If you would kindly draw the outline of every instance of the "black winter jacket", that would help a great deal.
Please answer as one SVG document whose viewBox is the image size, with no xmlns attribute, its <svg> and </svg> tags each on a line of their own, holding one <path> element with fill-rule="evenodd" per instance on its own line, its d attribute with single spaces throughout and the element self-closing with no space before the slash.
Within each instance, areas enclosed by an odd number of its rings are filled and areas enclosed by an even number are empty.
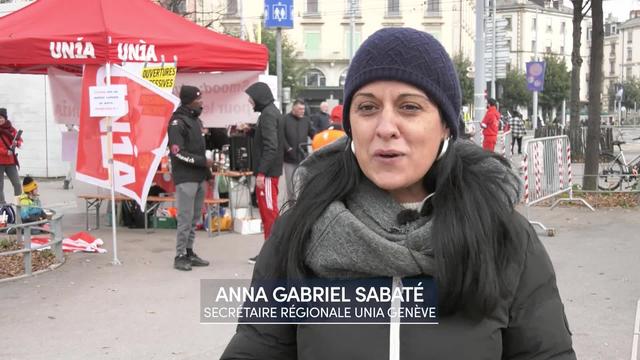
<svg viewBox="0 0 640 360">
<path fill-rule="evenodd" d="M 205 152 L 205 140 L 202 131 L 202 124 L 200 119 L 196 117 L 193 110 L 185 106 L 180 106 L 174 113 L 170 121 L 168 128 L 168 132 L 170 155 L 173 181 L 176 185 L 187 182 L 201 182 L 211 178 L 211 171 L 207 166 Z"/>
<path fill-rule="evenodd" d="M 521 242 L 520 251 L 512 261 L 513 281 L 495 311 L 490 315 L 477 321 L 462 314 L 440 317 L 438 325 L 405 324 L 400 326 L 400 359 L 405 360 L 427 359 L 432 360 L 498 360 L 502 359 L 519 360 L 576 360 L 572 345 L 571 336 L 558 290 L 553 266 L 543 245 L 527 220 L 514 210 L 510 219 L 519 228 L 512 241 Z M 279 360 L 295 359 L 304 360 L 384 360 L 389 359 L 390 326 L 386 324 L 354 325 L 326 324 L 309 324 L 291 325 L 261 324 L 257 325 L 241 324 L 222 356 L 221 360 L 244 359 Z M 270 278 L 276 265 L 277 254 L 288 249 L 283 248 L 283 225 L 287 223 L 288 211 L 276 221 L 270 238 L 264 245 L 255 265 L 253 280 Z"/>
<path fill-rule="evenodd" d="M 252 85 L 244 91 L 253 99 L 255 105 L 254 111 L 261 113 L 254 128 L 253 135 L 252 157 L 253 159 L 253 171 L 255 175 L 260 174 L 270 177 L 279 177 L 282 173 L 284 148 L 283 137 L 284 137 L 283 128 L 282 114 L 274 104 L 274 99 L 270 89 L 266 84 L 259 82 Z"/>
<path fill-rule="evenodd" d="M 285 145 L 284 162 L 294 164 L 298 164 L 306 158 L 307 154 L 305 145 L 309 142 L 308 138 L 313 138 L 315 131 L 308 117 L 305 116 L 299 119 L 290 113 L 284 116 L 284 131 Z"/>
</svg>

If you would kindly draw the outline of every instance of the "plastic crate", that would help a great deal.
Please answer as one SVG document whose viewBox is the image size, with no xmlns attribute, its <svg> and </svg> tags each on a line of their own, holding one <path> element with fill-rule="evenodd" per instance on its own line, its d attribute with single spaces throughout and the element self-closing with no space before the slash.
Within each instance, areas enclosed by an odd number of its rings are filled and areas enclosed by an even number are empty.
<svg viewBox="0 0 640 360">
<path fill-rule="evenodd" d="M 163 217 L 153 216 L 152 220 L 152 224 L 153 228 L 168 229 L 176 229 L 177 227 L 177 219 L 172 217 Z"/>
</svg>

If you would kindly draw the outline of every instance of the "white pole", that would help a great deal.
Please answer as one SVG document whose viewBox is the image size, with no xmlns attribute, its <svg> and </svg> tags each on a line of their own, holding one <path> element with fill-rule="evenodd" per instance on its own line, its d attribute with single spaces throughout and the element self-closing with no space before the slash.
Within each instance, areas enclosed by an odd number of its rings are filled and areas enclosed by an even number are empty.
<svg viewBox="0 0 640 360">
<path fill-rule="evenodd" d="M 480 122 L 484 115 L 485 109 L 485 104 L 484 93 L 486 86 L 485 75 L 484 52 L 484 5 L 485 0 L 476 0 L 476 26 L 475 51 L 475 62 L 474 91 L 474 120 L 476 124 Z M 480 131 L 476 131 L 476 138 L 479 139 Z"/>
<path fill-rule="evenodd" d="M 492 0 L 492 27 L 493 25 L 492 34 L 493 37 L 492 42 L 492 67 L 491 90 L 491 94 L 492 98 L 497 99 L 496 90 L 496 70 L 497 60 L 496 62 L 497 51 L 496 47 L 497 43 L 496 38 L 497 38 L 496 19 L 497 12 L 496 9 L 496 0 Z"/>
<path fill-rule="evenodd" d="M 117 253 L 117 238 L 116 223 L 117 223 L 115 206 L 116 208 L 115 195 L 115 173 L 113 157 L 113 142 L 112 123 L 112 119 L 110 116 L 106 118 L 107 120 L 107 153 L 109 167 L 108 169 L 111 197 L 111 222 L 112 228 L 113 250 L 113 256 L 112 265 L 120 265 L 121 263 L 118 258 Z M 106 80 L 107 86 L 111 86 L 111 66 L 109 61 L 106 62 Z"/>
<path fill-rule="evenodd" d="M 355 5 L 357 0 L 350 0 L 350 30 L 349 51 L 349 57 L 350 61 L 352 59 L 354 54 L 355 34 Z"/>
<path fill-rule="evenodd" d="M 245 40 L 245 23 L 243 13 L 243 0 L 238 0 L 238 11 L 240 19 L 240 38 L 243 40 Z"/>
<path fill-rule="evenodd" d="M 283 95 L 282 89 L 283 83 L 282 54 L 282 28 L 278 27 L 276 31 L 276 62 L 277 84 L 277 101 L 280 109 L 284 114 Z"/>
<path fill-rule="evenodd" d="M 564 99 L 562 105 L 562 120 L 561 125 L 562 123 L 562 128 L 564 129 L 566 125 L 566 99 Z"/>
<path fill-rule="evenodd" d="M 538 92 L 534 90 L 533 95 L 533 119 L 532 117 L 533 130 L 537 129 L 538 125 Z M 538 19 L 538 9 L 536 9 L 536 15 L 535 19 L 536 23 L 535 34 L 534 59 L 536 61 L 538 61 L 538 30 L 540 26 Z"/>
</svg>

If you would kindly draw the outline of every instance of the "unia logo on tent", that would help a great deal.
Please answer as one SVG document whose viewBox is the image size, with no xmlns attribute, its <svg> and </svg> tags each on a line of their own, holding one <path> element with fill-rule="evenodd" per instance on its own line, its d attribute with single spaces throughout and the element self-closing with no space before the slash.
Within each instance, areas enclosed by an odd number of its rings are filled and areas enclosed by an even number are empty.
<svg viewBox="0 0 640 360">
<path fill-rule="evenodd" d="M 72 42 L 52 41 L 50 43 L 50 53 L 52 58 L 57 59 L 77 59 L 96 58 L 94 46 L 91 42 L 82 42 L 83 37 L 79 37 L 76 42 L 70 41 Z"/>
<path fill-rule="evenodd" d="M 157 62 L 158 60 L 155 50 L 155 45 L 151 44 L 147 44 L 142 40 L 140 40 L 140 43 L 118 43 L 117 50 L 118 48 L 118 58 L 123 61 L 138 61 L 153 62 Z"/>
</svg>

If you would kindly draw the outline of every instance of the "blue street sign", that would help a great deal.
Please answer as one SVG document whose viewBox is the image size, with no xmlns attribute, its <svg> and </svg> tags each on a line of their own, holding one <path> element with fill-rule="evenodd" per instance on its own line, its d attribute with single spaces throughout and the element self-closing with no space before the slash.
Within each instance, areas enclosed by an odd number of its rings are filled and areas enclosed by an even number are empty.
<svg viewBox="0 0 640 360">
<path fill-rule="evenodd" d="M 265 22 L 264 24 L 265 28 L 293 28 L 293 0 L 265 0 L 264 11 Z"/>
</svg>

